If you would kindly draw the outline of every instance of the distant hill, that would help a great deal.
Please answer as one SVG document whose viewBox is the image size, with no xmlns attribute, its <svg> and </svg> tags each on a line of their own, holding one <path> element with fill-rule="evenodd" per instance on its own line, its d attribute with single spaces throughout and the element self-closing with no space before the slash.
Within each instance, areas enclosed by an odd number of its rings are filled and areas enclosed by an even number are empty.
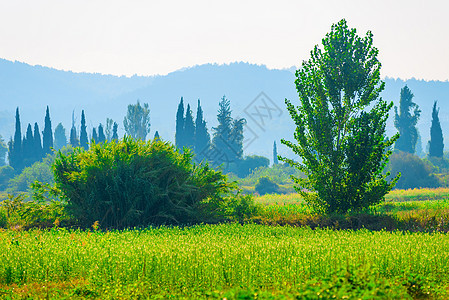
<svg viewBox="0 0 449 300">
<path fill-rule="evenodd" d="M 75 111 L 77 127 L 79 123 L 81 109 L 85 110 L 88 127 L 97 126 L 100 122 L 104 124 L 107 117 L 111 118 L 118 122 L 121 128 L 127 105 L 136 101 L 149 102 L 151 111 L 151 137 L 157 129 L 162 138 L 173 141 L 174 135 L 176 108 L 182 95 L 186 103 L 190 103 L 195 114 L 198 99 L 200 99 L 209 129 L 216 125 L 216 114 L 219 100 L 224 95 L 230 99 L 234 117 L 243 117 L 247 119 L 246 142 L 245 153 L 265 155 L 271 159 L 271 155 L 273 140 L 278 141 L 278 154 L 291 156 L 289 150 L 280 145 L 280 138 L 291 139 L 294 127 L 285 109 L 284 99 L 296 100 L 297 96 L 294 84 L 293 68 L 286 70 L 271 70 L 263 66 L 241 63 L 234 63 L 226 65 L 208 64 L 176 71 L 165 76 L 144 77 L 140 76 L 124 77 L 96 74 L 67 72 L 39 66 L 31 66 L 23 63 L 0 60 L 0 134 L 7 140 L 13 133 L 15 107 L 19 106 L 23 130 L 27 123 L 38 122 L 42 128 L 46 105 L 50 106 L 53 128 L 61 121 L 66 129 L 70 129 L 72 111 Z M 387 77 L 383 97 L 398 104 L 400 90 L 406 83 L 414 94 L 415 100 L 423 111 L 418 126 L 425 144 L 429 137 L 432 104 L 434 100 L 438 100 L 443 133 L 449 131 L 449 82 L 392 79 Z M 388 130 L 391 135 L 395 131 L 390 117 Z"/>
</svg>

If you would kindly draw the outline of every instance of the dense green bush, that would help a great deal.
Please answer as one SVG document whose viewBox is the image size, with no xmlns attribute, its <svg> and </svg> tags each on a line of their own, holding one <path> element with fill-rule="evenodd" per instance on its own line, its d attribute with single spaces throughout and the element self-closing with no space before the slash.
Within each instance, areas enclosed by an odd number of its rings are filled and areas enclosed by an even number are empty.
<svg viewBox="0 0 449 300">
<path fill-rule="evenodd" d="M 439 187 L 440 183 L 437 177 L 432 172 L 433 166 L 428 161 L 421 159 L 417 156 L 409 153 L 399 151 L 395 151 L 390 157 L 389 163 L 387 169 L 391 174 L 393 176 L 400 172 L 401 176 L 397 183 L 395 188 L 400 189 L 423 188 L 432 188 Z"/>
<path fill-rule="evenodd" d="M 85 226 L 89 226 L 97 220 L 102 227 L 122 228 L 127 227 L 166 224 L 181 224 L 201 222 L 213 222 L 224 219 L 229 210 L 229 195 L 237 185 L 227 182 L 227 177 L 220 171 L 216 171 L 205 164 L 195 165 L 192 161 L 192 154 L 189 150 L 181 153 L 172 145 L 167 142 L 157 140 L 146 142 L 126 138 L 121 141 L 92 145 L 88 151 L 78 148 L 72 153 L 66 155 L 59 152 L 54 165 L 55 182 L 68 202 L 68 210 Z"/>
<path fill-rule="evenodd" d="M 279 192 L 279 186 L 273 181 L 268 177 L 262 177 L 260 178 L 259 178 L 258 182 L 255 187 L 255 191 L 261 195 L 277 193 Z"/>
</svg>

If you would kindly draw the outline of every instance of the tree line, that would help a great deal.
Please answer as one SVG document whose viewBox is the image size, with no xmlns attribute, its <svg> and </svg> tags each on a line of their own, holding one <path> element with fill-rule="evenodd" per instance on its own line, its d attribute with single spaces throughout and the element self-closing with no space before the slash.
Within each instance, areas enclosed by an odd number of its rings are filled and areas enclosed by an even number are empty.
<svg viewBox="0 0 449 300">
<path fill-rule="evenodd" d="M 246 120 L 242 118 L 233 118 L 230 101 L 224 96 L 220 99 L 217 115 L 218 126 L 213 128 L 211 137 L 199 98 L 195 119 L 190 104 L 185 107 L 183 96 L 181 97 L 176 116 L 175 146 L 182 151 L 188 149 L 194 153 L 196 163 L 206 160 L 215 167 L 220 166 L 226 171 L 230 171 L 241 176 L 245 176 L 258 166 L 269 166 L 269 159 L 264 157 L 255 155 L 244 157 L 243 152 L 244 127 Z M 26 134 L 22 135 L 19 107 L 16 111 L 14 137 L 10 139 L 7 150 L 9 165 L 18 173 L 25 168 L 40 160 L 50 153 L 52 149 L 59 150 L 67 146 L 78 147 L 88 150 L 91 143 L 102 143 L 106 141 L 118 140 L 118 124 L 107 117 L 105 125 L 100 123 L 98 127 L 94 127 L 88 132 L 85 113 L 82 109 L 79 130 L 76 125 L 74 113 L 72 113 L 72 122 L 68 138 L 62 122 L 58 124 L 53 133 L 49 107 L 47 106 L 44 122 L 45 124 L 42 136 L 37 121 L 34 125 L 34 132 L 30 123 L 27 128 Z M 136 104 L 129 104 L 123 123 L 125 135 L 137 139 L 145 140 L 150 131 L 150 109 L 148 103 L 141 104 L 138 100 Z M 156 130 L 154 138 L 162 139 Z"/>
<path fill-rule="evenodd" d="M 401 89 L 400 95 L 399 108 L 395 106 L 395 113 L 394 124 L 400 134 L 400 138 L 395 142 L 395 149 L 412 154 L 420 154 L 422 151 L 421 138 L 416 126 L 421 114 L 419 107 L 413 100 L 414 95 L 407 85 Z M 437 101 L 434 101 L 432 112 L 432 118 L 430 132 L 430 139 L 427 145 L 429 157 L 433 157 L 442 158 L 444 153 L 444 142 L 442 130 L 439 118 L 439 108 L 437 108 Z"/>
</svg>

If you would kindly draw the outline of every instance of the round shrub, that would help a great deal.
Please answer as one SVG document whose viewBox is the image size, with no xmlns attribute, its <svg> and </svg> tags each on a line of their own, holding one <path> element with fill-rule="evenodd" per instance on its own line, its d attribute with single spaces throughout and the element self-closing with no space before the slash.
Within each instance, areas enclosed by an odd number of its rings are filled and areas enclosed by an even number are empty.
<svg viewBox="0 0 449 300">
<path fill-rule="evenodd" d="M 62 192 L 68 203 L 67 209 L 85 226 L 89 226 L 98 221 L 103 228 L 116 228 L 168 224 L 185 224 L 218 220 L 226 209 L 225 197 L 236 185 L 227 183 L 227 177 L 220 172 L 212 169 L 206 164 L 195 165 L 192 161 L 192 154 L 189 150 L 181 153 L 172 145 L 159 139 L 147 142 L 126 138 L 124 140 L 98 144 L 92 144 L 88 151 L 78 148 L 74 152 L 67 154 L 59 153 L 53 166 L 56 185 Z"/>
</svg>

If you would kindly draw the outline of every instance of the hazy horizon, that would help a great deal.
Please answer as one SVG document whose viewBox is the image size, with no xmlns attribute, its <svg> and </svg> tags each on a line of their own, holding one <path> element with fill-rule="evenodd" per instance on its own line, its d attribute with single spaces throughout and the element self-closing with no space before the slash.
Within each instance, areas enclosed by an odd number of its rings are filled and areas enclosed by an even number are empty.
<svg viewBox="0 0 449 300">
<path fill-rule="evenodd" d="M 374 4 L 356 0 L 283 1 L 272 2 L 268 1 L 229 1 L 225 3 L 202 1 L 181 1 L 159 2 L 135 1 L 131 2 L 111 1 L 90 1 L 64 2 L 53 0 L 31 2 L 19 1 L 0 1 L 0 37 L 3 42 L 0 57 L 8 60 L 24 62 L 31 65 L 39 65 L 67 71 L 131 76 L 135 74 L 139 76 L 165 75 L 180 69 L 209 63 L 226 64 L 239 61 L 266 66 L 270 69 L 284 69 L 300 65 L 302 60 L 307 60 L 313 47 L 318 44 L 334 23 L 345 17 L 350 28 L 356 28 L 359 35 L 364 35 L 369 30 L 373 31 L 375 45 L 379 50 L 383 77 L 409 79 L 449 81 L 449 40 L 444 38 L 449 22 L 446 13 L 449 9 L 449 3 L 442 0 L 424 1 L 416 0 L 378 1 Z"/>
</svg>

